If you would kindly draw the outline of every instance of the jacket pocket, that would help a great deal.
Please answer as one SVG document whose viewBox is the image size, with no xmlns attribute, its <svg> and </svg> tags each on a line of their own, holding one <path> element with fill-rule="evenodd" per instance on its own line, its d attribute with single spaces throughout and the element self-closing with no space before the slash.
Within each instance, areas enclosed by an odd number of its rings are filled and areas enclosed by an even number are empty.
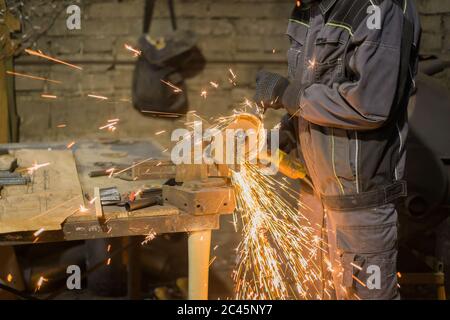
<svg viewBox="0 0 450 320">
<path fill-rule="evenodd" d="M 347 134 L 347 131 L 342 129 L 332 128 L 330 137 L 331 151 L 331 163 L 336 179 L 337 179 L 343 194 L 355 192 L 355 186 L 353 182 L 355 181 L 355 175 L 352 169 L 350 159 L 350 140 Z"/>
<path fill-rule="evenodd" d="M 302 67 L 302 60 L 304 49 L 305 42 L 308 30 L 308 27 L 302 24 L 296 22 L 290 21 L 288 27 L 287 34 L 289 38 L 291 45 L 288 51 L 287 57 L 288 59 L 288 76 L 291 81 L 296 77 L 298 69 Z"/>
<path fill-rule="evenodd" d="M 315 83 L 325 84 L 331 87 L 335 83 L 341 83 L 344 78 L 344 67 L 343 60 L 340 58 L 332 61 L 322 62 L 315 62 L 314 74 L 315 78 Z"/>
<path fill-rule="evenodd" d="M 345 39 L 341 39 L 343 33 L 339 34 L 328 35 L 326 30 L 318 36 L 315 42 L 315 59 L 314 64 L 315 82 L 331 86 L 335 83 L 340 83 L 344 80 L 345 74 L 345 63 L 346 47 L 347 47 Z"/>
</svg>

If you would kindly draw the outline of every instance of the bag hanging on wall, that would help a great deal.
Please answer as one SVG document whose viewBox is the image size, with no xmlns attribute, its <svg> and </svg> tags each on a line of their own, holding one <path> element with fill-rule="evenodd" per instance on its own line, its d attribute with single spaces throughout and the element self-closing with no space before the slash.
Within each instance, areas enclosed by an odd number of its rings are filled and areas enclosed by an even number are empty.
<svg viewBox="0 0 450 320">
<path fill-rule="evenodd" d="M 189 58 L 190 54 L 196 46 L 197 38 L 194 32 L 189 31 L 177 30 L 176 18 L 174 11 L 173 0 L 168 0 L 172 27 L 172 32 L 165 37 L 156 40 L 152 39 L 149 35 L 154 9 L 155 0 L 146 0 L 144 21 L 143 34 L 139 40 L 139 48 L 141 52 L 136 64 L 133 77 L 132 90 L 133 106 L 142 113 L 149 115 L 176 117 L 185 114 L 188 109 L 188 103 L 185 84 L 183 77 L 180 72 L 183 65 Z"/>
</svg>

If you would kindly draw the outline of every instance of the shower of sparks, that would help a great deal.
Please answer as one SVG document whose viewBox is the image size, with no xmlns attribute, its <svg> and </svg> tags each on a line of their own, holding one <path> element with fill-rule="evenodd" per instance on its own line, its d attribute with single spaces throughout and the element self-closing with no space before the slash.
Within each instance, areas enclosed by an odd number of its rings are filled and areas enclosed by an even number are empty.
<svg viewBox="0 0 450 320">
<path fill-rule="evenodd" d="M 176 93 L 180 93 L 184 91 L 183 90 L 179 88 L 170 82 L 166 81 L 165 81 L 161 79 L 160 81 L 170 87 L 175 91 L 172 92 Z"/>
<path fill-rule="evenodd" d="M 28 49 L 25 49 L 25 53 L 26 52 L 31 55 L 43 58 L 54 62 L 68 66 L 75 69 L 82 70 L 82 67 L 74 65 L 58 59 L 51 57 L 40 52 Z"/>
<path fill-rule="evenodd" d="M 133 53 L 134 57 L 137 57 L 141 55 L 143 53 L 139 50 L 138 50 L 127 44 L 124 44 L 125 49 Z"/>
<path fill-rule="evenodd" d="M 42 168 L 50 165 L 50 163 L 39 164 L 35 163 L 32 167 L 27 168 L 26 171 L 31 175 L 38 170 Z"/>
<path fill-rule="evenodd" d="M 246 163 L 242 167 L 240 172 L 233 172 L 232 179 L 235 188 L 238 212 L 241 216 L 243 238 L 237 249 L 238 257 L 238 264 L 234 274 L 236 299 L 315 299 L 320 298 L 318 285 L 322 279 L 321 266 L 316 264 L 317 257 L 325 251 L 323 242 L 315 233 L 315 229 L 308 220 L 297 208 L 293 208 L 280 194 L 281 190 L 294 199 L 299 199 L 299 195 L 288 186 L 262 174 L 257 166 Z M 300 211 L 309 209 L 302 205 Z"/>
<path fill-rule="evenodd" d="M 102 100 L 107 100 L 110 98 L 103 96 L 91 94 L 88 94 L 87 96 L 95 99 Z"/>
<path fill-rule="evenodd" d="M 48 279 L 47 279 L 42 276 L 38 279 L 35 290 L 35 292 L 39 291 L 43 285 L 44 283 L 48 282 Z"/>
<path fill-rule="evenodd" d="M 153 230 L 149 232 L 146 236 L 144 240 L 144 241 L 141 242 L 141 245 L 145 245 L 147 244 L 156 238 L 157 235 Z"/>
<path fill-rule="evenodd" d="M 60 84 L 62 83 L 61 81 L 53 80 L 50 79 L 37 76 L 31 75 L 15 72 L 10 71 L 6 71 L 6 72 L 8 75 L 12 75 L 17 77 L 21 77 L 35 80 L 39 80 L 48 82 L 56 84 Z"/>
<path fill-rule="evenodd" d="M 51 99 L 57 99 L 58 97 L 56 95 L 42 94 L 41 95 L 42 98 Z"/>
</svg>

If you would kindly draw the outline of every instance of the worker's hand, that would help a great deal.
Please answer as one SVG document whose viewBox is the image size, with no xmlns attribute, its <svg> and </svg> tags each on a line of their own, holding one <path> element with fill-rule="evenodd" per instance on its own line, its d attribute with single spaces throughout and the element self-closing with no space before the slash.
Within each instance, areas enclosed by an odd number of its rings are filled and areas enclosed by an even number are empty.
<svg viewBox="0 0 450 320">
<path fill-rule="evenodd" d="M 263 70 L 258 72 L 256 80 L 256 91 L 255 95 L 254 100 L 259 106 L 265 109 L 271 108 L 276 109 L 282 108 L 283 106 L 281 102 L 284 93 L 289 84 L 289 81 L 281 75 Z"/>
<path fill-rule="evenodd" d="M 297 148 L 297 133 L 295 127 L 295 123 L 293 122 L 299 121 L 297 117 L 287 114 L 282 117 L 280 122 L 279 135 L 279 149 L 283 151 L 288 154 L 290 154 L 292 150 Z"/>
</svg>

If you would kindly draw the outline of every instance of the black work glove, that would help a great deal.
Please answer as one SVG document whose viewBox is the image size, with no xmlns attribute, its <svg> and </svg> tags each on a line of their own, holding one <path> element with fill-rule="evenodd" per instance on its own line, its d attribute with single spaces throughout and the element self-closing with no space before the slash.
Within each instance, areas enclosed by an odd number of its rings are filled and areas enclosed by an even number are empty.
<svg viewBox="0 0 450 320">
<path fill-rule="evenodd" d="M 290 114 L 285 114 L 281 119 L 279 126 L 279 142 L 277 148 L 287 154 L 290 154 L 292 150 L 297 149 L 297 134 L 295 122 L 298 121 L 298 118 L 294 116 L 293 118 Z M 272 150 L 271 137 L 272 137 L 269 133 L 267 136 L 267 148 L 269 153 L 276 152 L 276 150 Z"/>
<path fill-rule="evenodd" d="M 255 95 L 254 100 L 259 106 L 265 109 L 269 108 L 278 109 L 283 107 L 282 102 L 282 98 L 285 91 L 289 84 L 289 81 L 281 75 L 263 70 L 258 72 L 256 80 L 256 91 Z"/>
<path fill-rule="evenodd" d="M 294 117 L 286 113 L 282 118 L 280 122 L 280 129 L 279 146 L 280 150 L 281 150 L 287 154 L 290 154 L 292 150 L 297 148 L 297 134 L 295 122 L 298 121 L 298 118 L 294 116 Z"/>
</svg>

